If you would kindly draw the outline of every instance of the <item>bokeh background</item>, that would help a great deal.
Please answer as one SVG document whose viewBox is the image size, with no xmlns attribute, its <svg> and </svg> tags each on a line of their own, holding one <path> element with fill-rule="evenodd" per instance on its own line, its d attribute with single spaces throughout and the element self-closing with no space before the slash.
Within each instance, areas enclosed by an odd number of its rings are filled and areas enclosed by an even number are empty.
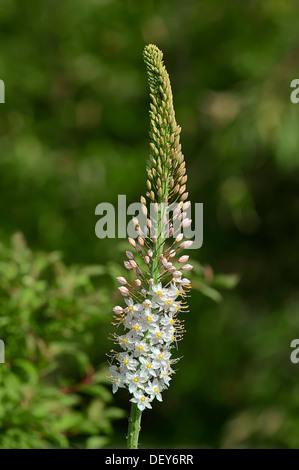
<svg viewBox="0 0 299 470">
<path fill-rule="evenodd" d="M 290 102 L 290 82 L 299 76 L 298 7 L 297 0 L 232 0 L 228 2 L 197 0 L 134 1 L 130 0 L 64 0 L 38 1 L 2 0 L 0 7 L 1 38 L 0 77 L 6 84 L 6 103 L 0 105 L 0 306 L 0 336 L 6 344 L 6 364 L 0 364 L 0 448 L 78 447 L 124 447 L 129 405 L 125 389 L 112 396 L 106 377 L 106 353 L 112 346 L 106 338 L 111 331 L 111 306 L 119 302 L 114 276 L 121 273 L 126 240 L 96 239 L 94 207 L 101 202 L 117 203 L 117 194 L 126 194 L 128 203 L 135 202 L 145 191 L 145 165 L 148 154 L 149 102 L 142 52 L 145 43 L 154 43 L 162 49 L 172 83 L 177 120 L 182 127 L 182 144 L 189 176 L 188 187 L 192 202 L 204 203 L 204 245 L 191 253 L 196 265 L 190 313 L 186 315 L 186 335 L 178 351 L 183 358 L 163 402 L 144 413 L 140 447 L 299 447 L 299 365 L 290 363 L 291 341 L 299 336 L 298 238 L 299 188 L 299 106 Z"/>
</svg>

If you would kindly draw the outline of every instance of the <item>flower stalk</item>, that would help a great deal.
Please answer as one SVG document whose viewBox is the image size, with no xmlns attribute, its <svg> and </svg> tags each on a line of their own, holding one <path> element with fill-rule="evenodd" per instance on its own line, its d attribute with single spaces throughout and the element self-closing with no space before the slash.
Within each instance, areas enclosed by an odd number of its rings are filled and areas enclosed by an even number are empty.
<svg viewBox="0 0 299 470">
<path fill-rule="evenodd" d="M 150 154 L 147 170 L 147 201 L 142 195 L 141 202 L 146 220 L 146 225 L 133 216 L 137 240 L 132 238 L 128 239 L 133 251 L 126 251 L 127 259 L 124 263 L 125 268 L 136 276 L 134 282 L 129 282 L 123 277 L 116 278 L 120 284 L 119 291 L 124 298 L 126 307 L 114 306 L 114 325 L 124 327 L 125 334 L 112 334 L 113 342 L 122 348 L 121 352 L 112 350 L 110 356 L 110 375 L 114 393 L 121 387 L 126 387 L 132 395 L 127 444 L 128 449 L 137 449 L 142 411 L 150 406 L 154 399 L 162 402 L 162 393 L 169 385 L 174 371 L 172 367 L 179 359 L 172 359 L 172 349 L 176 347 L 184 332 L 183 321 L 178 318 L 178 314 L 187 308 L 186 297 L 190 287 L 190 281 L 183 277 L 183 272 L 192 269 L 191 265 L 185 264 L 190 257 L 186 255 L 175 258 L 180 250 L 191 246 L 192 241 L 183 241 L 183 233 L 176 231 L 188 226 L 192 222 L 187 217 L 186 211 L 190 205 L 186 188 L 187 176 L 180 141 L 180 127 L 176 124 L 171 87 L 168 74 L 163 63 L 163 54 L 156 46 L 151 44 L 145 47 L 143 56 L 147 72 L 150 91 Z M 169 209 L 175 205 L 171 215 Z"/>
</svg>

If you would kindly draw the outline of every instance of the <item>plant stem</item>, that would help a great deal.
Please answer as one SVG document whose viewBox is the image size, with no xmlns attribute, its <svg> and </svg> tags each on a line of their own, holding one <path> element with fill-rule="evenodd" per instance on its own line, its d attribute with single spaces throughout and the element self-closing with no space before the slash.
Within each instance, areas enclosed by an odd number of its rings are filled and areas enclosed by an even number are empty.
<svg viewBox="0 0 299 470">
<path fill-rule="evenodd" d="M 129 424 L 127 442 L 127 448 L 130 449 L 137 449 L 138 447 L 138 440 L 139 436 L 142 411 L 139 410 L 137 404 L 132 402 L 131 409 L 129 420 Z"/>
</svg>

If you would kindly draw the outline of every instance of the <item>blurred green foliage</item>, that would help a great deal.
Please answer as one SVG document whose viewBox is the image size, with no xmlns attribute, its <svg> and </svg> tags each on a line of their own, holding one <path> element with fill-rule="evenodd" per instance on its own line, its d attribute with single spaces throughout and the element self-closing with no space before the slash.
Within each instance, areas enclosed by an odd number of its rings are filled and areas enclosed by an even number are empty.
<svg viewBox="0 0 299 470">
<path fill-rule="evenodd" d="M 0 245 L 0 293 L 1 315 L 0 319 L 1 331 L 5 340 L 5 364 L 1 364 L 0 373 L 1 382 L 0 393 L 1 402 L 0 413 L 0 448 L 34 448 L 78 446 L 88 448 L 102 447 L 108 440 L 107 436 L 112 432 L 111 420 L 125 416 L 123 411 L 111 404 L 112 396 L 110 390 L 106 387 L 108 371 L 102 368 L 94 369 L 87 353 L 88 344 L 92 341 L 92 330 L 95 324 L 107 322 L 107 312 L 110 308 L 107 292 L 96 290 L 92 282 L 92 277 L 104 273 L 101 266 L 79 268 L 75 266 L 66 268 L 57 252 L 35 255 L 27 248 L 21 235 L 15 234 L 11 249 Z"/>
<path fill-rule="evenodd" d="M 35 325 L 38 335 L 45 343 L 60 342 L 58 319 L 45 317 L 38 309 L 43 297 L 51 300 L 47 315 L 63 313 L 59 328 L 68 328 L 67 344 L 77 343 L 78 359 L 64 353 L 59 358 L 59 368 L 49 377 L 68 388 L 85 378 L 87 360 L 95 368 L 105 362 L 105 354 L 111 347 L 107 340 L 111 305 L 118 302 L 111 276 L 121 271 L 122 251 L 126 245 L 114 240 L 98 240 L 94 233 L 96 204 L 106 201 L 117 205 L 117 194 L 126 194 L 128 203 L 136 201 L 145 190 L 145 164 L 148 153 L 148 90 L 142 58 L 144 43 L 154 42 L 163 50 L 173 89 L 177 121 L 182 127 L 182 144 L 189 176 L 188 187 L 192 202 L 204 202 L 204 243 L 201 249 L 190 254 L 198 262 L 193 281 L 196 287 L 190 301 L 190 313 L 186 315 L 186 334 L 177 354 L 184 355 L 170 389 L 152 411 L 144 413 L 140 446 L 234 447 L 239 446 L 298 447 L 298 367 L 290 362 L 290 341 L 298 336 L 298 265 L 299 261 L 298 218 L 299 209 L 298 120 L 299 106 L 290 102 L 290 83 L 298 74 L 298 23 L 299 3 L 295 0 L 234 0 L 227 2 L 197 0 L 179 1 L 87 0 L 43 1 L 2 0 L 0 7 L 0 35 L 3 46 L 0 61 L 0 77 L 6 84 L 6 103 L 0 105 L 0 189 L 0 239 L 7 248 L 12 234 L 21 230 L 32 250 L 60 251 L 71 275 L 74 264 L 102 264 L 104 275 L 92 277 L 99 298 L 91 305 L 77 270 L 73 276 L 78 295 L 60 298 L 53 293 L 64 276 L 53 277 L 47 288 L 39 280 L 29 286 L 18 280 L 25 309 L 17 313 L 14 321 L 1 326 L 0 336 L 7 344 L 7 356 L 28 362 L 31 352 L 22 335 L 31 309 L 43 319 Z M 82 393 L 60 394 L 56 404 L 82 416 L 98 416 L 96 406 L 90 412 Z M 30 440 L 30 430 L 39 436 L 28 447 L 41 445 L 41 422 L 30 407 L 26 426 L 17 423 L 11 428 Z M 25 384 L 37 391 L 45 381 L 40 380 L 33 386 L 21 366 L 15 366 L 17 377 L 10 392 L 20 394 Z M 124 446 L 127 421 L 115 421 L 113 438 L 109 445 Z M 109 406 L 128 409 L 128 395 L 121 390 Z M 74 325 L 68 313 L 78 305 L 85 305 Z M 218 292 L 220 285 L 234 286 L 236 273 L 241 280 L 235 290 Z M 86 446 L 82 422 L 75 426 L 79 430 L 78 446 Z M 9 421 L 17 420 L 22 408 L 15 406 Z M 44 359 L 38 358 L 37 375 L 44 369 Z M 0 320 L 9 314 L 2 308 Z M 39 403 L 47 402 L 44 394 Z"/>
</svg>

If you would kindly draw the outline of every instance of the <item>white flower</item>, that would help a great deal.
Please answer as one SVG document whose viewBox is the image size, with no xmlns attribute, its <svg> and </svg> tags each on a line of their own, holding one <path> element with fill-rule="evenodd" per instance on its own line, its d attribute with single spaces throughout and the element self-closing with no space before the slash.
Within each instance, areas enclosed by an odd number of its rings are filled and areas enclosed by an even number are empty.
<svg viewBox="0 0 299 470">
<path fill-rule="evenodd" d="M 150 404 L 150 400 L 149 397 L 145 396 L 141 391 L 137 390 L 134 394 L 134 396 L 130 401 L 134 403 L 137 403 L 138 408 L 142 411 L 146 408 L 152 408 Z"/>
<path fill-rule="evenodd" d="M 185 287 L 190 287 L 189 279 L 183 278 L 181 271 L 174 271 L 172 281 L 168 287 L 163 287 L 161 282 L 157 284 L 149 281 L 149 291 L 144 291 L 145 300 L 136 303 L 130 295 L 125 297 L 126 309 L 119 306 L 114 308 L 114 313 L 118 315 L 118 324 L 123 324 L 124 328 L 130 330 L 122 336 L 113 335 L 124 351 L 120 353 L 111 354 L 112 361 L 116 360 L 118 365 L 110 365 L 110 379 L 113 385 L 113 394 L 120 387 L 127 387 L 129 391 L 133 395 L 132 402 L 137 403 L 138 408 L 142 411 L 146 408 L 151 408 L 150 402 L 155 398 L 162 402 L 161 392 L 170 385 L 171 376 L 174 372 L 170 365 L 177 361 L 171 359 L 171 350 L 174 342 L 181 338 L 182 328 L 176 317 L 181 308 L 181 302 L 176 298 L 185 296 Z M 165 257 L 164 265 L 170 264 Z"/>
<path fill-rule="evenodd" d="M 125 352 L 119 354 L 118 360 L 121 366 L 123 366 L 127 369 L 133 371 L 135 371 L 138 365 L 138 361 L 137 360 L 133 358 L 133 356 Z"/>
<path fill-rule="evenodd" d="M 162 401 L 161 388 L 162 390 L 161 385 L 157 379 L 156 378 L 153 382 L 149 382 L 148 386 L 146 387 L 145 388 L 145 392 L 149 395 L 152 401 L 156 397 L 158 401 Z"/>
<path fill-rule="evenodd" d="M 160 367 L 159 364 L 153 362 L 150 357 L 144 358 L 145 357 L 140 357 L 139 359 L 141 366 L 140 370 L 140 374 L 141 376 L 146 378 L 151 376 L 156 377 L 157 375 L 157 369 Z"/>
<path fill-rule="evenodd" d="M 157 301 L 156 300 L 161 298 L 165 293 L 165 289 L 163 289 L 162 284 L 161 282 L 156 285 L 153 285 L 151 291 L 149 291 L 149 294 L 153 296 L 153 301 Z"/>
<path fill-rule="evenodd" d="M 138 389 L 143 388 L 143 385 L 146 380 L 145 378 L 140 375 L 140 371 L 136 371 L 135 373 L 129 373 L 129 371 L 126 375 L 126 383 L 128 386 L 129 392 L 131 393 L 135 393 Z"/>
<path fill-rule="evenodd" d="M 171 355 L 170 352 L 162 348 L 160 349 L 156 347 L 153 347 L 152 349 L 151 356 L 152 360 L 153 358 L 153 363 L 158 365 L 160 367 L 166 367 L 166 365 L 167 365 Z"/>
<path fill-rule="evenodd" d="M 149 347 L 146 341 L 144 340 L 140 340 L 140 339 L 136 341 L 135 340 L 134 347 L 134 353 L 136 357 L 138 357 L 145 353 L 147 353 L 149 349 Z"/>
<path fill-rule="evenodd" d="M 110 379 L 112 382 L 112 392 L 115 393 L 118 389 L 119 388 L 123 388 L 124 386 L 124 377 L 120 372 L 115 366 L 112 366 L 110 369 L 111 374 L 110 375 Z"/>
</svg>

